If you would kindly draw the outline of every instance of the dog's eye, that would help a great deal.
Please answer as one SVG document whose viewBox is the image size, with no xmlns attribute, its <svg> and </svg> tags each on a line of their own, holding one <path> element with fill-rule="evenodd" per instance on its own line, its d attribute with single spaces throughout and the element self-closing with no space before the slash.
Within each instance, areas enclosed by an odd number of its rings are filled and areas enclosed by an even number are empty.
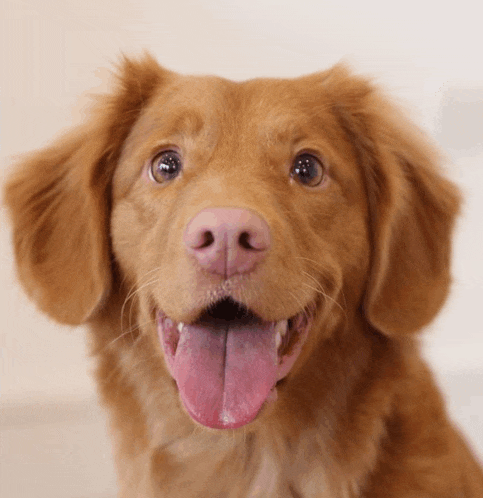
<svg viewBox="0 0 483 498">
<path fill-rule="evenodd" d="M 313 155 L 308 153 L 304 153 L 297 156 L 294 161 L 290 175 L 304 185 L 314 187 L 318 185 L 322 182 L 324 175 L 324 168 L 319 159 Z"/>
<path fill-rule="evenodd" d="M 180 155 L 176 151 L 170 150 L 162 152 L 154 157 L 151 162 L 149 168 L 149 175 L 150 179 L 158 183 L 163 183 L 173 179 L 178 176 L 182 168 L 182 163 Z"/>
</svg>

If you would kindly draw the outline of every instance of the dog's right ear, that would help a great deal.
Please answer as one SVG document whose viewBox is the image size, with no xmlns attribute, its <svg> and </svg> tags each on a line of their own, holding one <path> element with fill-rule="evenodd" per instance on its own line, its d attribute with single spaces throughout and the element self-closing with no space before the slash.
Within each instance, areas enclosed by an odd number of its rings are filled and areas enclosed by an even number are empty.
<svg viewBox="0 0 483 498">
<path fill-rule="evenodd" d="M 119 66 L 117 88 L 109 95 L 101 97 L 87 122 L 46 149 L 34 153 L 16 168 L 5 187 L 5 198 L 12 220 L 14 250 L 18 276 L 26 291 L 42 311 L 61 323 L 79 324 L 88 319 L 108 295 L 111 283 L 111 257 L 109 241 L 110 188 L 112 176 L 124 142 L 143 108 L 154 92 L 172 74 L 160 67 L 150 55 L 146 54 L 141 60 L 131 60 L 125 57 Z"/>
</svg>

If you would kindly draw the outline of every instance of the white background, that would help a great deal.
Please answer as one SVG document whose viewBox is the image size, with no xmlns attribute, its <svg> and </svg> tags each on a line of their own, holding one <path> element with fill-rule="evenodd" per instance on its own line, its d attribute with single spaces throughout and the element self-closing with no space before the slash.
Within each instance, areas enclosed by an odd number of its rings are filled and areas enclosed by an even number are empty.
<svg viewBox="0 0 483 498">
<path fill-rule="evenodd" d="M 87 91 L 105 90 L 110 68 L 121 52 L 136 55 L 146 47 L 168 68 L 187 73 L 213 73 L 238 80 L 256 76 L 294 76 L 324 69 L 343 58 L 364 74 L 372 75 L 409 109 L 416 121 L 434 136 L 449 155 L 448 174 L 462 187 L 467 201 L 458 227 L 454 252 L 454 287 L 446 308 L 424 336 L 425 352 L 447 396 L 452 415 L 483 456 L 483 326 L 480 319 L 483 302 L 483 200 L 483 68 L 481 12 L 473 0 L 454 2 L 416 1 L 396 2 L 378 1 L 328 2 L 321 0 L 171 0 L 2 0 L 0 8 L 1 168 L 2 176 L 10 167 L 16 155 L 47 144 L 57 133 L 81 119 Z M 83 330 L 60 327 L 36 312 L 15 283 L 5 210 L 0 211 L 0 495 L 4 498 L 48 498 L 114 497 L 115 482 L 103 415 L 96 406 L 95 391 L 88 372 L 93 368 L 86 356 Z"/>
</svg>

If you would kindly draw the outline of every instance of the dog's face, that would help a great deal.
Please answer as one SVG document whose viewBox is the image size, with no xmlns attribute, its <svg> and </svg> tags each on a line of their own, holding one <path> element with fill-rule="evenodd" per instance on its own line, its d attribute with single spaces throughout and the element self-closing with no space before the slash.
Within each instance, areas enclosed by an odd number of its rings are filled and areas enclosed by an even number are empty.
<svg viewBox="0 0 483 498">
<path fill-rule="evenodd" d="M 267 398 L 276 398 L 276 383 L 286 377 L 296 362 L 305 342 L 305 354 L 329 332 L 323 324 L 317 335 L 311 333 L 313 321 L 325 312 L 339 314 L 343 306 L 352 308 L 360 303 L 370 261 L 368 212 L 363 175 L 350 144 L 327 105 L 322 77 L 296 80 L 268 80 L 234 83 L 220 79 L 173 76 L 153 97 L 130 132 L 114 176 L 111 228 L 113 253 L 129 283 L 138 289 L 143 311 L 142 324 L 155 320 L 166 363 L 179 387 L 182 401 L 195 420 L 212 427 L 237 427 L 251 421 Z"/>
<path fill-rule="evenodd" d="M 450 235 L 459 204 L 458 190 L 432 166 L 437 156 L 413 127 L 367 82 L 339 66 L 327 72 L 292 80 L 258 80 L 236 83 L 217 78 L 180 76 L 161 68 L 148 56 L 144 60 L 123 62 L 118 89 L 102 100 L 86 125 L 24 163 L 7 185 L 6 198 L 12 217 L 18 274 L 27 291 L 43 311 L 59 321 L 76 325 L 90 320 L 106 349 L 118 348 L 119 358 L 124 358 L 133 383 L 143 387 L 147 377 L 134 381 L 135 362 L 117 340 L 134 331 L 149 342 L 149 359 L 157 358 L 150 375 L 175 379 L 185 410 L 199 423 L 214 428 L 235 428 L 252 421 L 303 373 L 312 404 L 325 383 L 326 341 L 344 337 L 347 344 L 368 331 L 397 339 L 420 330 L 435 316 L 447 295 L 449 283 Z M 140 362 L 147 361 L 147 352 L 132 348 Z M 125 322 L 125 328 L 116 326 L 118 316 Z"/>
</svg>

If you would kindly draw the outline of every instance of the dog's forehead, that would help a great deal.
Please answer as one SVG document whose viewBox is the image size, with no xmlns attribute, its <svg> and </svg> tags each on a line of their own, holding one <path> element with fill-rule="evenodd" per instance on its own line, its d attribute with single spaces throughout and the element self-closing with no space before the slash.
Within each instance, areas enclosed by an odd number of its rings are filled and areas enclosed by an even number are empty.
<svg viewBox="0 0 483 498">
<path fill-rule="evenodd" d="M 258 138 L 272 143 L 289 141 L 302 134 L 313 121 L 315 116 L 327 110 L 329 104 L 325 101 L 320 85 L 302 78 L 292 79 L 277 79 L 263 78 L 239 82 L 212 76 L 178 76 L 170 84 L 162 87 L 145 113 L 145 118 L 157 127 L 172 131 L 195 135 L 208 128 L 214 133 L 221 131 L 225 136 L 236 129 L 236 133 L 255 134 Z"/>
<path fill-rule="evenodd" d="M 290 79 L 278 78 L 259 78 L 239 82 L 216 76 L 194 76 L 176 75 L 169 83 L 161 88 L 159 93 L 161 98 L 174 105 L 181 105 L 199 107 L 207 106 L 233 109 L 246 110 L 254 106 L 267 110 L 275 108 L 289 107 L 301 102 L 317 93 L 317 85 L 309 84 L 308 78 L 303 77 Z"/>
</svg>

